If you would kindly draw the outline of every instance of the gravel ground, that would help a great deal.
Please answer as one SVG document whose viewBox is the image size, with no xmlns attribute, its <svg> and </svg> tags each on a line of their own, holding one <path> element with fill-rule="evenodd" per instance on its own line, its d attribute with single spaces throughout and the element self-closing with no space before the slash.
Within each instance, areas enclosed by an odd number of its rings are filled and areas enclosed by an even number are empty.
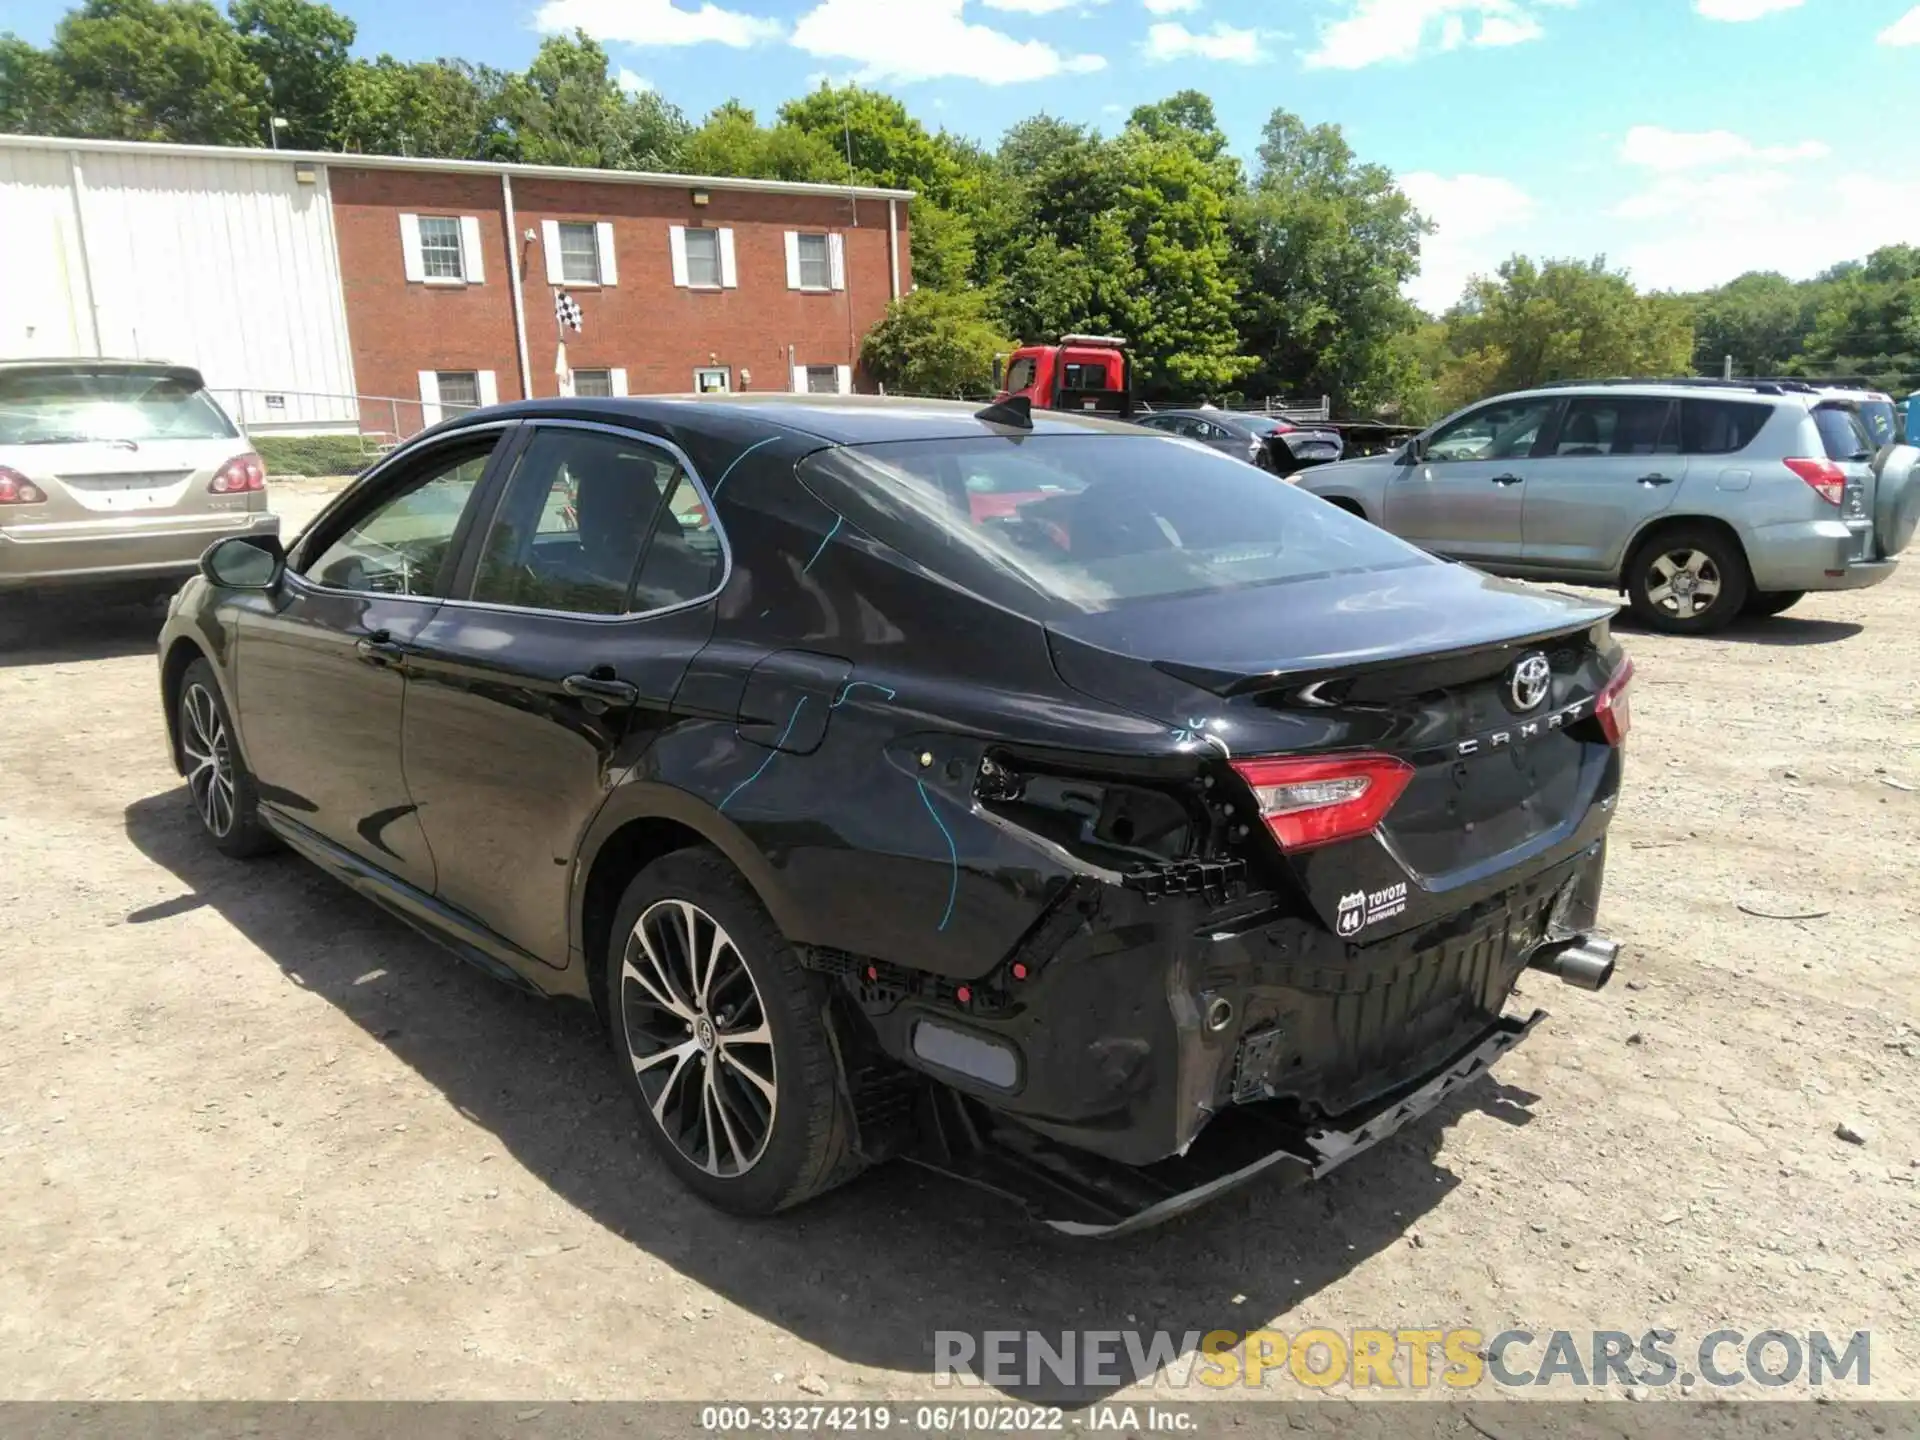
<svg viewBox="0 0 1920 1440">
<path fill-rule="evenodd" d="M 1880 589 L 1806 600 L 1787 617 L 1698 642 L 1628 634 L 1638 668 L 1628 785 L 1616 825 L 1603 924 L 1628 946 L 1618 981 L 1596 997 L 1529 976 L 1523 1000 L 1554 1013 L 1491 1083 L 1304 1192 L 1246 1191 L 1171 1227 L 1112 1245 L 1055 1242 L 984 1199 L 897 1166 L 771 1223 L 724 1218 L 686 1197 L 647 1153 L 589 1022 L 496 986 L 290 856 L 237 865 L 203 845 L 163 748 L 149 612 L 17 604 L 0 611 L 0 906 L 9 930 L 0 981 L 0 1396 L 8 1398 L 723 1398 L 864 1400 L 928 1395 L 934 1331 L 1455 1326 L 1679 1331 L 1872 1328 L 1872 1395 L 1920 1399 L 1915 1272 L 1920 1263 L 1920 914 L 1913 860 L 1920 829 L 1920 561 Z M 330 487 L 308 482 L 275 487 L 290 524 L 311 514 Z"/>
</svg>

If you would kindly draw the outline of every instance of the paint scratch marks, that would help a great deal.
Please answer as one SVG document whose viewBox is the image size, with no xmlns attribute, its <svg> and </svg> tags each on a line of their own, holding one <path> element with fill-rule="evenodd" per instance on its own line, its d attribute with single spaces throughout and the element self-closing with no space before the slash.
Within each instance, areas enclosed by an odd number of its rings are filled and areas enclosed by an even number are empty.
<svg viewBox="0 0 1920 1440">
<path fill-rule="evenodd" d="M 809 697 L 802 696 L 776 746 L 753 772 L 738 784 L 721 802 L 718 808 L 722 813 L 735 798 L 759 778 L 778 755 L 792 733 L 799 716 Z"/>
<path fill-rule="evenodd" d="M 844 520 L 837 516 L 833 525 L 822 540 L 816 550 L 803 569 L 803 575 L 810 571 L 843 526 Z"/>
<path fill-rule="evenodd" d="M 713 486 L 710 493 L 716 499 L 726 481 L 741 462 L 756 450 L 774 442 L 782 437 L 777 435 L 768 437 L 742 450 L 727 467 Z"/>
<path fill-rule="evenodd" d="M 840 694 L 833 702 L 829 709 L 837 709 L 846 702 L 853 691 L 862 688 L 867 688 L 883 693 L 889 702 L 897 697 L 897 692 L 891 688 L 874 682 L 856 682 L 847 682 Z"/>
<path fill-rule="evenodd" d="M 924 782 L 916 780 L 916 786 L 924 805 L 945 838 L 950 854 L 950 890 L 945 912 L 936 930 L 944 932 L 950 923 L 957 898 L 959 871 L 956 845 L 949 829 L 936 810 Z"/>
</svg>

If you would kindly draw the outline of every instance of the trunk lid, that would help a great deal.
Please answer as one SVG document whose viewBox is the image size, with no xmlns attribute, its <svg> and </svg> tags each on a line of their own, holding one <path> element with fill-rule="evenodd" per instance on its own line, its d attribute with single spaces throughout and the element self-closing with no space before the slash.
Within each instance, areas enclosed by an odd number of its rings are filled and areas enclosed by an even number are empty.
<svg viewBox="0 0 1920 1440">
<path fill-rule="evenodd" d="M 1368 752 L 1389 755 L 1412 767 L 1405 790 L 1373 833 L 1299 852 L 1274 852 L 1331 930 L 1371 940 L 1455 910 L 1518 867 L 1547 865 L 1594 838 L 1618 781 L 1618 755 L 1594 718 L 1594 702 L 1622 661 L 1608 624 L 1617 607 L 1549 593 L 1447 563 L 1416 564 L 1135 604 L 1050 625 L 1054 661 L 1064 681 L 1080 691 L 1146 714 L 1231 759 Z"/>
</svg>

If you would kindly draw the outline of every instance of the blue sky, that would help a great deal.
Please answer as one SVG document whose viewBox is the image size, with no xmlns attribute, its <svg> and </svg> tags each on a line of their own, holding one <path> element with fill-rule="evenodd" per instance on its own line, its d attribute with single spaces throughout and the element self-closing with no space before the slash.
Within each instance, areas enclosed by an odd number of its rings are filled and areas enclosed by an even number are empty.
<svg viewBox="0 0 1920 1440">
<path fill-rule="evenodd" d="M 545 30 L 583 28 L 604 42 L 629 83 L 655 86 L 695 118 L 732 96 L 764 112 L 827 75 L 896 92 L 923 121 L 991 142 L 1012 122 L 1040 110 L 1113 129 L 1132 106 L 1189 86 L 1211 93 L 1237 150 L 1250 158 L 1273 107 L 1341 124 L 1361 156 L 1389 165 L 1436 224 L 1413 296 L 1434 309 L 1455 299 L 1466 276 L 1518 250 L 1538 255 L 1606 255 L 1647 287 L 1695 288 L 1759 267 L 1801 276 L 1886 243 L 1920 240 L 1920 181 L 1907 179 L 1896 123 L 1920 79 L 1920 5 L 1911 0 L 457 0 L 333 0 L 360 25 L 359 51 L 420 58 L 453 53 L 503 66 L 523 66 Z M 61 0 L 5 0 L 3 23 L 43 43 L 66 6 Z"/>
</svg>

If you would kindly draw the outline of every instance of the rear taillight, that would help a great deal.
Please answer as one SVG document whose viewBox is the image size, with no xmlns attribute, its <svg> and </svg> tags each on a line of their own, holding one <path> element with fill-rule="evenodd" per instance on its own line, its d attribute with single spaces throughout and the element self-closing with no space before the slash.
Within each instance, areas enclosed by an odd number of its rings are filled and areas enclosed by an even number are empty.
<svg viewBox="0 0 1920 1440">
<path fill-rule="evenodd" d="M 208 491 L 215 494 L 229 494 L 265 490 L 264 468 L 259 455 L 249 452 L 234 457 L 221 466 L 209 482 Z"/>
<path fill-rule="evenodd" d="M 1413 774 L 1411 766 L 1389 755 L 1366 754 L 1294 759 L 1258 759 L 1234 761 L 1232 766 L 1253 790 L 1262 818 L 1284 850 L 1298 851 L 1364 835 L 1375 829 L 1404 791 Z"/>
<path fill-rule="evenodd" d="M 1596 697 L 1595 715 L 1609 744 L 1617 746 L 1623 742 L 1631 727 L 1629 687 L 1635 670 L 1631 658 L 1625 658 L 1618 670 Z"/>
<path fill-rule="evenodd" d="M 43 502 L 48 498 L 43 490 L 18 472 L 6 467 L 0 467 L 0 504 L 37 504 Z"/>
<path fill-rule="evenodd" d="M 1820 459 L 1788 458 L 1783 463 L 1827 501 L 1836 506 L 1842 504 L 1846 482 L 1846 475 L 1839 465 L 1832 460 Z"/>
</svg>

